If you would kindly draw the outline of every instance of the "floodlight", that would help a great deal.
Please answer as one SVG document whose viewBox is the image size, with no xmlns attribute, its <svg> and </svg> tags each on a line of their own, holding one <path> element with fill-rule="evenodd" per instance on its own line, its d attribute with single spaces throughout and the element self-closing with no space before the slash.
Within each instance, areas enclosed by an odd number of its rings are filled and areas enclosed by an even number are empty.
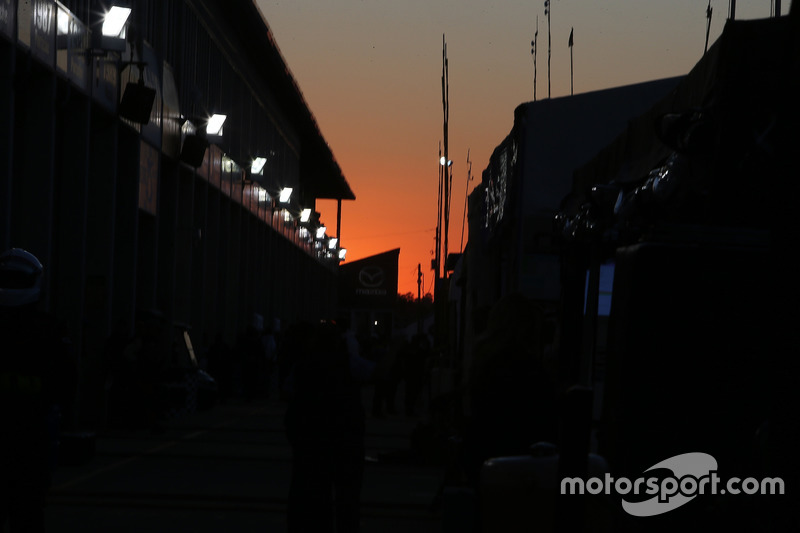
<svg viewBox="0 0 800 533">
<path fill-rule="evenodd" d="M 264 167 L 267 160 L 263 157 L 255 157 L 251 165 L 251 174 L 258 175 L 262 173 Z"/>
<path fill-rule="evenodd" d="M 109 37 L 119 37 L 124 29 L 131 12 L 131 8 L 113 6 L 106 14 L 102 26 L 102 35 Z"/>
<path fill-rule="evenodd" d="M 220 114 L 213 114 L 208 120 L 206 128 L 206 133 L 209 135 L 222 135 L 222 128 L 227 116 Z"/>
</svg>

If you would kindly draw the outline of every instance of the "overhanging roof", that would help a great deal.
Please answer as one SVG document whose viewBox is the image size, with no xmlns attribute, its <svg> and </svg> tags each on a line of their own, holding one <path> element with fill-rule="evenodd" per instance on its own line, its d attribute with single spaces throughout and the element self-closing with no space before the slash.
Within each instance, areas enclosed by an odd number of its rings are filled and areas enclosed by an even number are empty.
<svg viewBox="0 0 800 533">
<path fill-rule="evenodd" d="M 306 193 L 315 198 L 355 200 L 355 196 L 321 131 L 299 87 L 283 57 L 266 20 L 253 0 L 189 0 L 197 7 L 202 9 L 208 17 L 207 23 L 217 26 L 217 37 L 223 41 L 236 62 L 236 68 L 241 71 L 251 80 L 256 79 L 259 86 L 266 87 L 278 103 L 280 110 L 290 121 L 299 134 L 300 148 L 300 182 Z"/>
</svg>

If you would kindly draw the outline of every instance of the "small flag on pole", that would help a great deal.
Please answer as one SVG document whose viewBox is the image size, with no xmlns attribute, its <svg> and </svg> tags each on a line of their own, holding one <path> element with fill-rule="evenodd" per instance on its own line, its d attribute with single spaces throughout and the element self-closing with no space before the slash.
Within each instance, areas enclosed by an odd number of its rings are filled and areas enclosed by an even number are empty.
<svg viewBox="0 0 800 533">
<path fill-rule="evenodd" d="M 571 28 L 571 33 L 570 33 L 568 45 L 570 48 L 573 47 L 573 36 L 574 28 Z"/>
</svg>

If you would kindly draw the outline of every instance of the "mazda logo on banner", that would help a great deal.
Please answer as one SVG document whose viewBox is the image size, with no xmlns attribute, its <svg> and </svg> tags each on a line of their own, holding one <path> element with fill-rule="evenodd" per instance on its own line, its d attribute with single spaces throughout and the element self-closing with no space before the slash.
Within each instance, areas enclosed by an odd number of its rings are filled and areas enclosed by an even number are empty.
<svg viewBox="0 0 800 533">
<path fill-rule="evenodd" d="M 369 288 L 377 288 L 384 284 L 385 276 L 383 269 L 377 266 L 366 266 L 359 273 L 359 281 L 362 286 Z"/>
</svg>

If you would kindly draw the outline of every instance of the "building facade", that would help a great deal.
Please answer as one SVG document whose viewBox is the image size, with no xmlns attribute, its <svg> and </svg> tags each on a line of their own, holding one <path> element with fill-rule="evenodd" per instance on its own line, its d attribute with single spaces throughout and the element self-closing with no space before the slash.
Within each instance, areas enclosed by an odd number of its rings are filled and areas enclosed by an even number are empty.
<svg viewBox="0 0 800 533">
<path fill-rule="evenodd" d="M 147 312 L 190 331 L 198 350 L 219 335 L 231 343 L 248 323 L 276 318 L 284 322 L 330 317 L 335 311 L 341 235 L 326 235 L 315 201 L 321 198 L 338 200 L 339 212 L 328 215 L 340 221 L 341 201 L 356 199 L 322 135 L 259 10 L 251 0 L 124 0 L 113 7 L 126 8 L 127 20 L 112 29 L 109 6 L 96 0 L 0 0 L 0 246 L 29 249 L 45 264 L 44 307 L 60 319 L 82 359 L 82 370 L 87 380 L 111 331 L 116 327 L 133 334 L 137 316 Z M 210 116 L 225 116 L 221 130 L 212 130 Z"/>
</svg>

